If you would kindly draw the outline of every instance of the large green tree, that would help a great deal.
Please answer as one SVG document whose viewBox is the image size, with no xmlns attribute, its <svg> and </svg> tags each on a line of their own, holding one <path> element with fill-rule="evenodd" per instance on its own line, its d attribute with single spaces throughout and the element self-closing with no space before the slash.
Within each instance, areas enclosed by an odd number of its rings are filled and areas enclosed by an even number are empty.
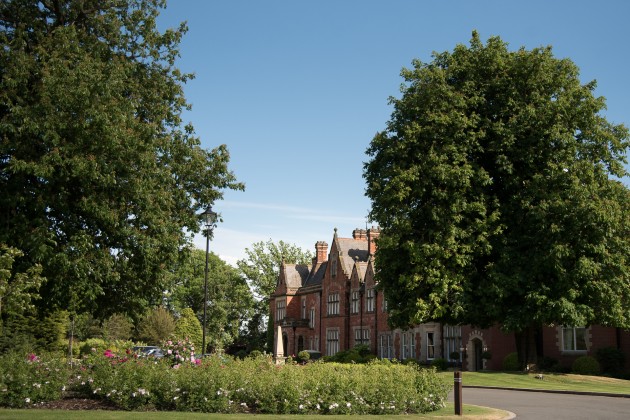
<svg viewBox="0 0 630 420">
<path fill-rule="evenodd" d="M 491 37 L 485 45 L 474 32 L 469 46 L 459 45 L 452 52 L 434 53 L 432 62 L 413 61 L 413 68 L 403 70 L 402 96 L 390 99 L 394 109 L 385 131 L 376 134 L 366 152 L 370 158 L 364 165 L 367 193 L 373 204 L 370 217 L 382 227 L 376 254 L 377 278 L 387 297 L 390 322 L 397 327 L 432 320 L 486 327 L 497 323 L 516 334 L 521 361 L 533 358 L 533 333 L 539 325 L 560 324 L 578 326 L 596 323 L 630 328 L 630 192 L 618 179 L 627 176 L 624 166 L 629 141 L 628 128 L 608 122 L 604 116 L 605 98 L 594 96 L 595 82 L 581 84 L 577 67 L 571 60 L 554 58 L 551 47 L 512 51 L 499 37 Z"/>
<path fill-rule="evenodd" d="M 241 273 L 246 279 L 254 293 L 256 300 L 256 310 L 248 325 L 246 334 L 250 349 L 264 349 L 271 351 L 273 343 L 273 332 L 267 328 L 272 323 L 266 323 L 269 315 L 269 298 L 276 286 L 282 262 L 289 264 L 312 264 L 312 252 L 303 250 L 296 245 L 287 243 L 281 240 L 276 243 L 271 240 L 265 242 L 260 241 L 245 249 L 247 257 L 236 262 Z"/>
<path fill-rule="evenodd" d="M 167 271 L 188 239 L 188 234 L 199 231 L 198 211 L 222 197 L 222 189 L 243 189 L 228 168 L 229 155 L 225 144 L 209 151 L 202 148 L 190 125 L 183 126 L 181 112 L 188 107 L 183 94 L 183 85 L 192 75 L 182 74 L 175 65 L 179 43 L 186 25 L 160 32 L 155 25 L 159 10 L 165 6 L 164 0 L 4 0 L 0 6 L 0 192 L 0 241 L 24 253 L 14 266 L 18 273 L 39 263 L 47 280 L 41 289 L 43 305 L 70 309 L 71 313 L 90 312 L 102 319 L 115 312 L 138 314 L 160 302 Z"/>
<path fill-rule="evenodd" d="M 215 253 L 210 253 L 208 261 L 207 304 L 206 315 L 207 335 L 207 342 L 212 349 L 223 349 L 232 344 L 239 336 L 253 315 L 255 307 L 254 297 L 244 277 L 240 275 L 239 271 L 222 260 Z M 191 248 L 186 250 L 184 255 L 171 274 L 171 284 L 167 297 L 167 302 L 174 312 L 180 313 L 190 307 L 201 323 L 203 319 L 205 256 L 205 251 Z"/>
</svg>

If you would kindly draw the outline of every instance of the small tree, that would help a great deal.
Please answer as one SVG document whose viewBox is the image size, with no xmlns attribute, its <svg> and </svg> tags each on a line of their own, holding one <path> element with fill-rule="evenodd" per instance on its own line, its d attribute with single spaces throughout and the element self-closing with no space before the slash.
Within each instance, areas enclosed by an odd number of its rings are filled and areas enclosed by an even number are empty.
<svg viewBox="0 0 630 420">
<path fill-rule="evenodd" d="M 205 352 L 205 350 L 201 349 L 202 339 L 202 326 L 191 308 L 184 308 L 176 322 L 174 334 L 175 338 L 183 340 L 186 339 L 191 343 L 201 352 Z"/>
<path fill-rule="evenodd" d="M 103 335 L 106 340 L 128 340 L 132 335 L 133 327 L 133 323 L 125 316 L 121 314 L 114 314 L 105 321 L 104 321 L 102 329 L 103 331 Z"/>
<path fill-rule="evenodd" d="M 171 313 L 162 307 L 157 307 L 148 313 L 146 317 L 141 321 L 138 327 L 138 339 L 148 344 L 153 345 L 161 343 L 169 338 L 175 330 L 175 321 Z"/>
</svg>

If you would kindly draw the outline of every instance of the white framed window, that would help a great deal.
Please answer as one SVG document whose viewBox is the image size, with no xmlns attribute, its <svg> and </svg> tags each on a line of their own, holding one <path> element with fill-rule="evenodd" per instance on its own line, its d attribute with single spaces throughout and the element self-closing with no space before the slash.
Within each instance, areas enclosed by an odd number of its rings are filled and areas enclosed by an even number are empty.
<svg viewBox="0 0 630 420">
<path fill-rule="evenodd" d="M 461 354 L 462 343 L 461 334 L 461 326 L 450 326 L 446 325 L 444 328 L 444 344 L 445 348 L 444 357 L 453 362 L 459 362 L 462 355 Z M 460 358 L 452 359 L 451 356 L 455 352 L 459 353 Z"/>
<path fill-rule="evenodd" d="M 315 308 L 311 308 L 310 310 L 309 327 L 312 329 L 316 328 L 315 327 Z"/>
<path fill-rule="evenodd" d="M 325 353 L 329 356 L 334 356 L 339 350 L 339 331 L 336 329 L 330 329 L 332 330 L 327 330 L 326 335 L 327 352 Z"/>
<path fill-rule="evenodd" d="M 354 330 L 355 334 L 355 345 L 361 344 L 365 344 L 369 345 L 370 341 L 370 329 L 368 328 L 364 328 L 362 329 L 358 328 Z"/>
<path fill-rule="evenodd" d="M 383 299 L 382 312 L 387 312 L 388 308 L 388 303 L 386 299 L 384 297 Z"/>
<path fill-rule="evenodd" d="M 386 359 L 393 359 L 393 351 L 392 338 L 391 334 L 384 334 L 380 336 L 380 349 L 379 354 L 381 358 Z"/>
<path fill-rule="evenodd" d="M 366 311 L 369 312 L 374 312 L 375 306 L 375 293 L 374 289 L 368 289 L 366 292 Z"/>
<path fill-rule="evenodd" d="M 307 314 L 306 301 L 306 297 L 302 297 L 301 302 L 301 318 L 303 319 L 307 319 L 306 314 Z"/>
<path fill-rule="evenodd" d="M 276 303 L 276 320 L 277 322 L 281 322 L 285 317 L 286 313 L 286 301 L 284 300 L 277 300 Z"/>
<path fill-rule="evenodd" d="M 562 327 L 562 351 L 587 351 L 586 338 L 586 327 Z"/>
<path fill-rule="evenodd" d="M 354 291 L 352 292 L 351 303 L 351 312 L 354 314 L 360 313 L 359 312 L 360 295 L 359 291 Z"/>
<path fill-rule="evenodd" d="M 401 334 L 401 360 L 405 360 L 409 358 L 415 358 L 415 335 L 413 331 L 408 331 L 410 332 L 405 332 Z"/>
<path fill-rule="evenodd" d="M 433 360 L 435 357 L 435 343 L 434 339 L 435 337 L 435 333 L 433 332 L 427 332 L 426 338 L 427 342 L 427 360 Z"/>
<path fill-rule="evenodd" d="M 328 296 L 327 314 L 330 315 L 339 315 L 339 293 L 335 292 L 337 293 L 330 293 Z"/>
</svg>

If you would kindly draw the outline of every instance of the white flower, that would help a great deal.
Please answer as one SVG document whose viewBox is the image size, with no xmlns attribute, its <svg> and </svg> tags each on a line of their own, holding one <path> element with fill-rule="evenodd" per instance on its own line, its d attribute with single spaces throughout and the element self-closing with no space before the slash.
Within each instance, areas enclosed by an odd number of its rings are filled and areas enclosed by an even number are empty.
<svg viewBox="0 0 630 420">
<path fill-rule="evenodd" d="M 25 402 L 28 403 L 30 403 L 30 398 L 26 397 L 28 398 L 25 398 Z"/>
<path fill-rule="evenodd" d="M 347 402 L 346 405 L 349 409 L 351 407 L 351 403 L 349 402 Z"/>
<path fill-rule="evenodd" d="M 172 398 L 174 399 L 172 400 L 177 400 L 178 398 L 178 396 L 176 396 Z"/>
<path fill-rule="evenodd" d="M 304 405 L 302 404 L 300 404 L 298 408 L 301 410 L 305 409 L 304 408 Z"/>
</svg>

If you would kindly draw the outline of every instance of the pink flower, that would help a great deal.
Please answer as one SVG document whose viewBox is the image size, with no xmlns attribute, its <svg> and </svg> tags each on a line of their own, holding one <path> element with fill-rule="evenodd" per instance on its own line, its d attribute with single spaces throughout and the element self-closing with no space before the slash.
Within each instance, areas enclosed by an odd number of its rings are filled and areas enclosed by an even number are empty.
<svg viewBox="0 0 630 420">
<path fill-rule="evenodd" d="M 28 361 L 30 362 L 34 362 L 39 360 L 37 356 L 34 354 L 32 353 L 28 355 Z"/>
<path fill-rule="evenodd" d="M 201 360 L 199 359 L 195 359 L 194 363 L 197 365 L 200 365 L 201 364 Z"/>
<path fill-rule="evenodd" d="M 109 349 L 108 349 L 104 352 L 104 356 L 108 358 L 114 358 L 115 356 L 115 354 Z"/>
</svg>

